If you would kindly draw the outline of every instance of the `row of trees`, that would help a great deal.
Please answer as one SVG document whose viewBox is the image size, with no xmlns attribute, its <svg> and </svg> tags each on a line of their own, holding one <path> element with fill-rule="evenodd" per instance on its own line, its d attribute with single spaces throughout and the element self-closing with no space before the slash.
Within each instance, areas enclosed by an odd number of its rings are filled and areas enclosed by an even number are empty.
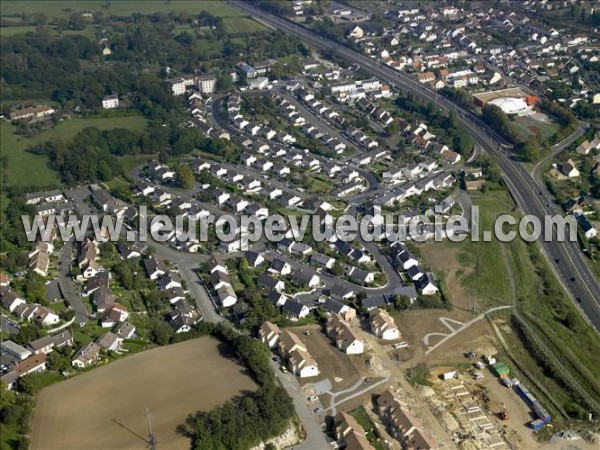
<svg viewBox="0 0 600 450">
<path fill-rule="evenodd" d="M 460 126 L 455 112 L 446 113 L 439 108 L 432 102 L 419 102 L 411 92 L 405 95 L 400 94 L 394 103 L 402 110 L 411 113 L 409 117 L 414 117 L 415 113 L 421 116 L 428 125 L 433 133 L 439 136 L 438 141 L 447 145 L 465 157 L 469 155 L 473 148 L 473 142 L 466 130 Z"/>
</svg>

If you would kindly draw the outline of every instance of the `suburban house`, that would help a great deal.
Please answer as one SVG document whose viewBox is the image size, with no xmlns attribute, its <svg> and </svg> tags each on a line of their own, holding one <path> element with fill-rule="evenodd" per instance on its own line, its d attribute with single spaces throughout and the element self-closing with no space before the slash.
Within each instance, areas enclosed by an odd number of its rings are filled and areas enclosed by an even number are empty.
<svg viewBox="0 0 600 450">
<path fill-rule="evenodd" d="M 104 328 L 110 328 L 114 327 L 118 323 L 124 322 L 128 319 L 129 315 L 126 307 L 118 303 L 115 303 L 104 311 L 104 316 L 101 321 L 101 326 Z"/>
<path fill-rule="evenodd" d="M 349 287 L 336 284 L 330 289 L 329 293 L 332 298 L 338 300 L 349 300 L 355 297 L 356 295 L 355 291 Z"/>
<path fill-rule="evenodd" d="M 66 346 L 73 346 L 73 338 L 71 332 L 68 330 L 64 330 L 54 335 L 48 335 L 30 342 L 28 346 L 34 354 L 42 353 L 47 354 L 53 351 L 54 348 L 60 348 Z"/>
<path fill-rule="evenodd" d="M 347 322 L 349 322 L 355 319 L 357 314 L 355 309 L 332 298 L 328 298 L 324 303 L 323 308 L 328 314 L 333 315 L 338 315 Z"/>
<path fill-rule="evenodd" d="M 268 295 L 270 300 L 275 306 L 280 307 L 284 305 L 288 299 L 288 298 L 285 294 L 272 290 L 270 290 Z"/>
<path fill-rule="evenodd" d="M 597 236 L 597 231 L 594 225 L 589 221 L 587 217 L 582 214 L 575 216 L 578 224 L 587 239 L 589 239 Z"/>
<path fill-rule="evenodd" d="M 282 313 L 288 317 L 291 321 L 296 321 L 305 317 L 308 316 L 309 312 L 310 312 L 307 306 L 304 305 L 296 300 L 288 300 L 283 304 L 282 309 Z"/>
<path fill-rule="evenodd" d="M 419 278 L 415 283 L 416 286 L 421 295 L 435 295 L 439 290 L 437 286 L 431 281 L 431 276 L 425 274 Z"/>
<path fill-rule="evenodd" d="M 21 377 L 29 374 L 38 372 L 42 372 L 46 370 L 46 366 L 47 356 L 43 353 L 33 355 L 26 359 L 20 362 L 14 367 L 14 371 Z"/>
<path fill-rule="evenodd" d="M 265 260 L 262 254 L 252 251 L 247 251 L 244 256 L 250 267 L 256 268 L 257 267 L 261 266 L 264 262 Z"/>
<path fill-rule="evenodd" d="M 285 276 L 291 274 L 292 268 L 290 264 L 280 259 L 274 259 L 269 267 L 267 271 L 275 275 Z"/>
<path fill-rule="evenodd" d="M 335 437 L 340 448 L 345 448 L 351 450 L 374 450 L 374 448 L 369 442 L 365 434 L 365 430 L 356 420 L 353 416 L 345 412 L 339 412 L 335 421 Z"/>
<path fill-rule="evenodd" d="M 291 352 L 288 359 L 289 366 L 292 373 L 300 378 L 305 378 L 317 376 L 320 374 L 317 363 L 308 352 L 301 349 L 296 349 Z"/>
<path fill-rule="evenodd" d="M 124 322 L 119 324 L 114 331 L 114 332 L 120 340 L 131 339 L 135 336 L 136 327 L 132 324 L 128 322 Z"/>
<path fill-rule="evenodd" d="M 277 325 L 267 321 L 260 326 L 258 334 L 260 339 L 262 343 L 266 344 L 269 348 L 273 348 L 277 345 L 281 331 Z"/>
<path fill-rule="evenodd" d="M 384 310 L 378 308 L 370 311 L 370 326 L 373 333 L 378 337 L 384 340 L 395 340 L 401 338 L 400 332 L 392 317 Z"/>
<path fill-rule="evenodd" d="M 119 99 L 117 94 L 112 94 L 104 97 L 103 97 L 102 101 L 102 105 L 104 109 L 114 109 L 119 107 Z"/>
<path fill-rule="evenodd" d="M 580 172 L 576 167 L 575 163 L 570 159 L 569 159 L 562 165 L 561 170 L 562 174 L 570 178 L 576 178 L 580 176 Z"/>
<path fill-rule="evenodd" d="M 112 351 L 114 352 L 119 350 L 121 346 L 121 341 L 117 335 L 111 332 L 107 332 L 96 340 L 98 346 L 108 351 Z"/>
<path fill-rule="evenodd" d="M 210 268 L 210 272 L 211 274 L 216 271 L 219 271 L 224 273 L 227 274 L 230 272 L 220 256 L 215 253 L 213 253 L 209 259 L 208 264 Z"/>
<path fill-rule="evenodd" d="M 0 302 L 5 309 L 12 313 L 18 306 L 26 304 L 25 300 L 20 297 L 13 291 L 7 288 L 3 287 L 0 290 Z"/>
<path fill-rule="evenodd" d="M 272 277 L 266 273 L 264 273 L 257 279 L 257 284 L 263 288 L 268 290 L 272 290 L 281 293 L 285 290 L 285 283 L 282 281 Z"/>
<path fill-rule="evenodd" d="M 415 418 L 394 394 L 391 389 L 388 389 L 376 399 L 378 413 L 382 421 L 386 426 L 393 437 L 399 440 L 403 448 L 412 449 L 433 449 L 437 448 L 437 444 L 433 441 L 431 437 L 423 432 Z"/>
<path fill-rule="evenodd" d="M 302 270 L 297 270 L 292 273 L 292 280 L 299 285 L 305 285 L 312 289 L 316 288 L 320 283 L 320 277 L 311 272 L 306 271 Z"/>
<path fill-rule="evenodd" d="M 373 283 L 375 278 L 375 273 L 366 271 L 355 267 L 350 267 L 347 272 L 348 278 L 354 282 L 363 285 L 367 285 Z"/>
<path fill-rule="evenodd" d="M 339 315 L 334 315 L 328 319 L 326 326 L 326 332 L 337 348 L 347 354 L 362 354 L 364 351 L 364 342 L 359 337 L 357 333 L 351 328 L 349 324 L 342 319 Z"/>
<path fill-rule="evenodd" d="M 218 296 L 221 303 L 223 307 L 229 307 L 234 305 L 237 301 L 237 295 L 230 284 L 224 284 L 216 290 Z"/>
<path fill-rule="evenodd" d="M 319 267 L 321 267 L 327 269 L 332 269 L 335 264 L 335 259 L 331 257 L 321 253 L 316 253 L 311 256 L 310 261 L 313 264 Z"/>
<path fill-rule="evenodd" d="M 284 328 L 279 337 L 279 342 L 278 344 L 281 355 L 285 357 L 289 356 L 293 351 L 297 350 L 308 351 L 305 345 L 296 334 Z"/>
<path fill-rule="evenodd" d="M 167 272 L 166 265 L 164 261 L 160 256 L 156 255 L 151 255 L 144 259 L 144 265 L 146 272 L 148 276 L 151 280 L 156 280 Z"/>
<path fill-rule="evenodd" d="M 100 353 L 101 347 L 97 343 L 93 342 L 89 342 L 76 353 L 72 360 L 72 366 L 78 368 L 82 369 L 88 367 L 93 364 L 98 360 Z"/>
</svg>

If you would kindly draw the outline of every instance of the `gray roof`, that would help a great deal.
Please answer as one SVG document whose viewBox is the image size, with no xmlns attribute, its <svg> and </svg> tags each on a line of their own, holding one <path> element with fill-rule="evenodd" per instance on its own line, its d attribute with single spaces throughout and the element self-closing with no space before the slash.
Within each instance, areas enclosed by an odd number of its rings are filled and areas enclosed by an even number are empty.
<svg viewBox="0 0 600 450">
<path fill-rule="evenodd" d="M 297 301 L 286 301 L 286 303 L 282 306 L 282 310 L 285 314 L 298 317 L 302 311 L 305 307 L 306 306 Z"/>
<path fill-rule="evenodd" d="M 334 299 L 330 298 L 328 298 L 325 302 L 324 307 L 323 305 L 324 310 L 330 313 L 335 314 L 340 313 L 340 312 L 346 305 Z"/>
</svg>

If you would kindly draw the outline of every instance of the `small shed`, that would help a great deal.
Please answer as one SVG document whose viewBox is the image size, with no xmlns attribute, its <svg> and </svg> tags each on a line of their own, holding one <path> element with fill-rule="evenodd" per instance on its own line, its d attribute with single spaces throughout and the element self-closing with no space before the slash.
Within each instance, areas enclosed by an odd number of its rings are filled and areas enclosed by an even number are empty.
<svg viewBox="0 0 600 450">
<path fill-rule="evenodd" d="M 490 369 L 494 375 L 495 375 L 500 378 L 508 377 L 510 373 L 510 369 L 509 368 L 505 363 L 501 362 L 497 362 L 497 363 L 490 365 Z"/>
</svg>

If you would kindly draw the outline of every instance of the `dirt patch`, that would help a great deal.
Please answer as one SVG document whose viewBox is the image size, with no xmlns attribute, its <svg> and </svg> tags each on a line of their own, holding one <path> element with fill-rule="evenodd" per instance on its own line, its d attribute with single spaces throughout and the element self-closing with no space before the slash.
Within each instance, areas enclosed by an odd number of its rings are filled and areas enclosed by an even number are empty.
<svg viewBox="0 0 600 450">
<path fill-rule="evenodd" d="M 190 443 L 187 439 L 176 434 L 176 427 L 184 422 L 189 414 L 199 410 L 207 411 L 236 395 L 255 390 L 257 386 L 245 372 L 245 368 L 232 359 L 227 346 L 214 338 L 205 337 L 173 345 L 139 353 L 42 390 L 38 397 L 31 442 L 31 449 L 147 449 L 148 430 L 144 412 L 145 406 L 151 410 L 153 427 L 159 448 L 188 448 Z"/>
<path fill-rule="evenodd" d="M 479 355 L 494 355 L 498 353 L 494 342 L 494 333 L 486 319 L 482 319 L 454 336 L 435 350 L 429 356 L 428 361 L 432 364 L 440 364 L 458 362 L 469 362 L 463 355 L 471 350 Z"/>
<path fill-rule="evenodd" d="M 332 391 L 336 391 L 348 388 L 354 384 L 359 378 L 359 374 L 357 369 L 353 363 L 352 359 L 361 357 L 360 355 L 354 356 L 349 356 L 344 354 L 334 346 L 318 325 L 310 325 L 312 326 L 295 327 L 292 329 L 306 345 L 308 351 L 317 363 L 320 371 L 319 377 L 309 378 L 311 379 L 300 380 L 301 384 L 313 383 L 328 378 L 332 385 Z M 303 333 L 306 331 L 310 332 L 310 336 Z"/>
<path fill-rule="evenodd" d="M 473 271 L 473 266 L 466 265 L 459 262 L 460 249 L 456 248 L 452 248 L 441 243 L 437 242 L 429 242 L 419 247 L 420 253 L 426 265 L 430 267 L 438 274 L 443 274 L 449 297 L 453 306 L 457 308 L 468 309 L 472 307 L 472 301 L 474 300 L 463 286 L 463 282 Z"/>
</svg>

